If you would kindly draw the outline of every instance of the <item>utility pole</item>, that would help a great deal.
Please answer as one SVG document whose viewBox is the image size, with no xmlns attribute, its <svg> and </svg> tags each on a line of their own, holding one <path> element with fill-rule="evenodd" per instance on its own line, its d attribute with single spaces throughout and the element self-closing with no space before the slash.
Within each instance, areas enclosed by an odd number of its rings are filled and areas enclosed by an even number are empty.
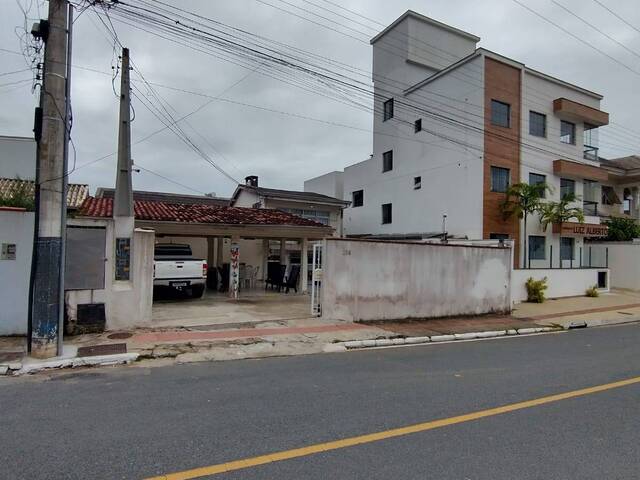
<svg viewBox="0 0 640 480">
<path fill-rule="evenodd" d="M 129 48 L 122 48 L 121 77 L 118 148 L 117 167 L 116 188 L 114 196 L 114 204 L 113 213 L 114 217 L 133 217 L 132 173 L 133 163 L 131 158 L 130 103 L 130 71 Z"/>
<path fill-rule="evenodd" d="M 68 19 L 68 0 L 49 0 L 48 23 L 48 35 L 46 39 L 43 74 L 42 97 L 42 133 L 38 150 L 37 167 L 39 171 L 38 220 L 35 253 L 34 283 L 32 305 L 31 354 L 38 358 L 50 358 L 57 354 L 60 331 L 59 320 L 63 307 L 60 300 L 63 288 L 61 284 L 61 261 L 64 237 L 64 223 L 61 216 L 66 213 L 64 153 L 67 128 L 67 101 L 66 94 Z"/>
<path fill-rule="evenodd" d="M 133 163 L 131 156 L 131 130 L 130 79 L 130 68 L 129 49 L 123 47 L 122 51 L 119 126 L 117 170 L 113 209 L 113 214 L 116 238 L 115 265 L 115 281 L 123 282 L 131 282 L 132 239 L 135 226 L 133 201 L 132 178 Z"/>
</svg>

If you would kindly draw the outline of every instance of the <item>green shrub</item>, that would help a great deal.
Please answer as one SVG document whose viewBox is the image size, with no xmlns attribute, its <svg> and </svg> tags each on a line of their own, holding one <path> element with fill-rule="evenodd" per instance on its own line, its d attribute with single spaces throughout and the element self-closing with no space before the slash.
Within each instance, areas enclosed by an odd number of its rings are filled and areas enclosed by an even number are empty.
<svg viewBox="0 0 640 480">
<path fill-rule="evenodd" d="M 589 288 L 585 291 L 585 295 L 588 297 L 597 297 L 599 296 L 599 292 L 597 286 L 598 285 L 593 285 L 593 286 Z"/>
<path fill-rule="evenodd" d="M 637 222 L 637 221 L 631 218 L 617 217 L 612 217 L 603 222 L 603 223 L 608 226 L 608 234 L 606 240 L 609 241 L 629 241 L 640 236 L 640 227 Z"/>
<path fill-rule="evenodd" d="M 547 281 L 547 277 L 537 280 L 533 279 L 533 277 L 529 277 L 525 284 L 527 292 L 527 301 L 534 303 L 543 303 L 545 300 L 545 291 L 548 287 L 546 283 Z"/>
<path fill-rule="evenodd" d="M 35 211 L 35 202 L 34 195 L 30 188 L 30 185 L 26 182 L 20 182 L 15 187 L 5 194 L 0 194 L 0 206 L 24 208 L 28 211 Z"/>
</svg>

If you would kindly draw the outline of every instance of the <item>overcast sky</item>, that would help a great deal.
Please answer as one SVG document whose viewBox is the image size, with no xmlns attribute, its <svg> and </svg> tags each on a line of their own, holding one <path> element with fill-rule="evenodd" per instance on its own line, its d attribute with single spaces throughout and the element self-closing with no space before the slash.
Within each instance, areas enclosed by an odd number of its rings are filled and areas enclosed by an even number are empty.
<svg viewBox="0 0 640 480">
<path fill-rule="evenodd" d="M 341 5 L 388 25 L 408 8 L 481 37 L 480 46 L 517 60 L 533 68 L 605 95 L 602 107 L 616 124 L 601 129 L 601 154 L 611 157 L 640 153 L 640 126 L 634 121 L 640 108 L 640 77 L 517 5 L 513 0 L 439 0 L 425 1 L 393 0 L 338 0 Z M 217 163 L 238 180 L 252 174 L 259 175 L 262 186 L 300 190 L 305 179 L 366 159 L 372 150 L 372 133 L 338 127 L 216 100 L 191 117 L 183 128 Z M 371 130 L 371 114 L 297 88 L 248 70 L 113 22 L 123 44 L 131 49 L 132 57 L 148 81 L 216 96 L 247 76 L 222 96 L 227 99 L 336 122 Z M 371 46 L 309 22 L 255 0 L 165 0 L 231 25 L 371 71 Z M 636 0 L 599 0 L 636 28 L 627 25 L 592 0 L 556 0 L 634 51 L 627 51 L 547 0 L 523 0 L 526 4 L 640 73 L 640 9 Z M 110 76 L 75 68 L 72 81 L 73 133 L 78 167 L 116 150 L 118 101 L 113 92 Z M 133 147 L 133 161 L 200 192 L 214 192 L 219 196 L 230 196 L 235 186 L 167 130 Z M 31 136 L 36 95 L 31 93 L 30 85 L 9 85 L 31 77 L 29 72 L 2 75 L 25 68 L 24 56 L 0 50 L 0 135 Z M 87 11 L 75 22 L 73 64 L 109 73 L 114 62 L 112 46 L 93 12 Z M 0 48 L 19 53 L 21 47 L 16 31 L 25 23 L 19 4 L 29 9 L 29 27 L 38 14 L 38 6 L 43 17 L 48 5 L 40 0 L 0 0 Z M 92 193 L 97 186 L 113 186 L 115 177 L 115 155 L 74 171 L 70 181 L 90 184 Z M 202 97 L 158 87 L 158 91 L 175 110 L 175 117 L 184 116 L 209 100 Z M 136 116 L 132 129 L 132 143 L 164 126 L 134 100 Z M 134 175 L 135 189 L 196 193 L 143 171 Z M 336 16 L 332 18 L 374 36 L 375 31 Z M 285 0 L 292 5 L 330 15 L 301 0 Z M 279 0 L 268 2 L 300 15 L 311 16 Z M 321 0 L 312 2 L 339 12 L 336 7 Z"/>
</svg>

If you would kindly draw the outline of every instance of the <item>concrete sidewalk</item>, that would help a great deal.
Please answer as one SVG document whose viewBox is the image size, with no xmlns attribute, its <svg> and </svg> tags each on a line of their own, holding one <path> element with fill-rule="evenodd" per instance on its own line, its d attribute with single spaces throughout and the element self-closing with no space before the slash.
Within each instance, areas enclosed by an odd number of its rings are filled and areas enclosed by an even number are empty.
<svg viewBox="0 0 640 480">
<path fill-rule="evenodd" d="M 175 326 L 176 320 L 165 319 L 155 328 L 74 336 L 66 339 L 65 344 L 71 351 L 87 347 L 99 349 L 115 345 L 138 359 L 170 359 L 176 363 L 308 354 L 332 351 L 344 351 L 344 341 L 392 339 L 514 330 L 531 331 L 539 327 L 560 326 L 564 328 L 583 323 L 589 326 L 640 321 L 640 292 L 613 291 L 596 298 L 580 297 L 550 300 L 542 304 L 518 304 L 511 315 L 488 315 L 468 317 L 397 321 L 384 321 L 361 324 L 301 316 L 303 310 L 294 307 L 289 318 L 279 317 L 272 312 L 263 313 L 252 320 L 244 315 L 239 319 L 227 314 L 235 307 L 229 306 L 225 315 L 226 323 L 221 317 L 211 324 L 211 319 L 199 318 L 189 326 Z M 26 342 L 24 337 L 2 337 L 0 341 L 0 375 L 19 371 L 24 365 L 33 365 L 33 359 L 26 359 Z M 79 366 L 93 364 L 90 356 L 81 360 L 65 358 L 59 366 Z M 105 357 L 104 362 L 109 363 L 110 359 Z"/>
</svg>

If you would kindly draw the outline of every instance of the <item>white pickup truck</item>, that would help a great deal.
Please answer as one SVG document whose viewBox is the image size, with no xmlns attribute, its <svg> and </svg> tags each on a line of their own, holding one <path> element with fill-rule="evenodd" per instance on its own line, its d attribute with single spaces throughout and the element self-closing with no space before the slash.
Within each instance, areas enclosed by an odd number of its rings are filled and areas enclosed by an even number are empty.
<svg viewBox="0 0 640 480">
<path fill-rule="evenodd" d="M 169 291 L 183 293 L 192 298 L 200 298 L 204 293 L 208 268 L 206 260 L 193 258 L 191 247 L 185 244 L 156 244 L 154 255 L 154 292 Z"/>
</svg>

